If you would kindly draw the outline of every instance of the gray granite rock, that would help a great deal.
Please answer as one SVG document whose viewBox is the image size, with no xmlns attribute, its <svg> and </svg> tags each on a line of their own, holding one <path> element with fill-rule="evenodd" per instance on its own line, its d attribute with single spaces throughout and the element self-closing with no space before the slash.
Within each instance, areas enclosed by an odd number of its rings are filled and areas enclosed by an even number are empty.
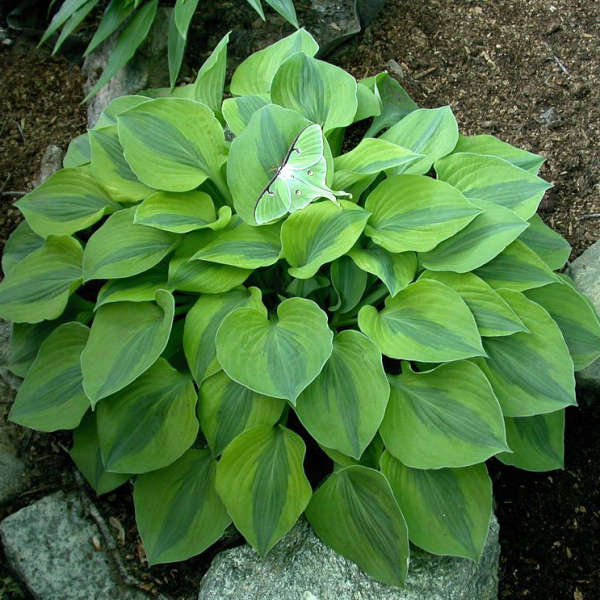
<svg viewBox="0 0 600 600">
<path fill-rule="evenodd" d="M 262 561 L 255 551 L 246 545 L 223 552 L 216 557 L 201 583 L 198 600 L 434 600 L 496 600 L 498 595 L 499 527 L 494 516 L 483 555 L 478 564 L 464 559 L 431 556 L 413 547 L 407 582 L 401 590 L 378 583 L 366 575 L 353 563 L 336 553 L 320 541 L 306 522 L 300 522 Z"/>
<path fill-rule="evenodd" d="M 578 290 L 589 298 L 600 315 L 600 241 L 597 241 L 570 265 L 569 272 Z M 600 390 L 600 358 L 587 368 L 577 373 L 577 379 L 579 384 L 589 388 Z"/>
<path fill-rule="evenodd" d="M 9 445 L 5 444 L 0 440 L 0 505 L 4 504 L 19 494 L 27 489 L 29 483 L 25 465 L 23 461 L 16 456 L 13 448 Z"/>
<path fill-rule="evenodd" d="M 62 164 L 64 153 L 61 148 L 52 144 L 46 148 L 41 161 L 39 178 L 38 179 L 36 185 L 38 185 L 42 183 L 52 175 L 62 168 Z"/>
<path fill-rule="evenodd" d="M 93 536 L 101 537 L 96 526 L 85 518 L 81 501 L 75 493 L 66 494 L 57 492 L 9 516 L 0 523 L 0 536 L 9 565 L 20 578 L 36 600 L 148 600 L 148 596 L 139 590 L 125 587 L 120 583 L 119 577 L 111 558 L 105 552 L 96 550 L 92 542 Z"/>
<path fill-rule="evenodd" d="M 356 4 L 362 27 L 367 27 L 383 7 L 385 3 L 385 0 L 357 0 Z"/>
<path fill-rule="evenodd" d="M 101 113 L 111 100 L 119 96 L 135 94 L 143 89 L 160 87 L 168 85 L 168 68 L 167 55 L 168 33 L 171 12 L 172 8 L 166 7 L 160 7 L 157 15 L 147 38 L 130 61 L 88 102 L 88 128 L 93 127 Z M 84 62 L 83 69 L 87 76 L 83 91 L 87 94 L 99 78 L 103 71 L 114 48 L 118 36 L 118 32 L 87 56 Z"/>
</svg>

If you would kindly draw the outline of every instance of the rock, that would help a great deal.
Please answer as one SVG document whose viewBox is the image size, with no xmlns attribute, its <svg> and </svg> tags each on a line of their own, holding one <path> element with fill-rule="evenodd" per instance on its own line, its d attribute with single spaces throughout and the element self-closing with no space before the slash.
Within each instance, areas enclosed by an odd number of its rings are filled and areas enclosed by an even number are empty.
<svg viewBox="0 0 600 600">
<path fill-rule="evenodd" d="M 555 108 L 552 107 L 547 110 L 543 112 L 539 115 L 539 122 L 546 126 L 547 128 L 552 129 L 556 129 L 562 125 L 562 121 L 559 116 Z"/>
<path fill-rule="evenodd" d="M 307 28 L 316 39 L 320 47 L 318 56 L 322 57 L 328 55 L 347 39 L 361 31 L 361 23 L 357 9 L 356 0 L 311 0 L 312 14 L 306 17 L 311 21 L 306 23 Z"/>
<path fill-rule="evenodd" d="M 432 556 L 413 547 L 407 583 L 400 589 L 378 583 L 363 573 L 358 566 L 337 554 L 318 539 L 306 522 L 300 522 L 292 530 L 263 560 L 247 545 L 223 552 L 217 556 L 201 582 L 198 600 L 439 600 L 496 600 L 498 592 L 498 565 L 500 549 L 498 540 L 499 526 L 494 516 L 481 560 L 477 563 L 464 559 Z"/>
<path fill-rule="evenodd" d="M 572 263 L 569 268 L 569 274 L 572 278 L 577 289 L 582 293 L 587 296 L 600 315 L 600 241 L 597 241 Z M 580 385 L 593 389 L 600 390 L 600 358 L 585 369 L 577 373 L 577 380 Z"/>
<path fill-rule="evenodd" d="M 168 32 L 172 8 L 166 7 L 160 7 L 148 36 L 134 56 L 88 103 L 88 127 L 92 128 L 101 113 L 111 100 L 119 96 L 135 94 L 143 89 L 166 86 L 169 82 L 167 55 Z M 83 70 L 87 75 L 87 79 L 84 85 L 84 92 L 87 94 L 102 74 L 116 43 L 119 31 L 86 57 L 83 66 Z"/>
<path fill-rule="evenodd" d="M 42 157 L 39 177 L 35 183 L 36 187 L 42 183 L 52 175 L 62 168 L 62 162 L 64 154 L 61 148 L 55 145 L 51 144 L 46 149 Z"/>
<path fill-rule="evenodd" d="M 0 505 L 9 501 L 27 489 L 29 483 L 25 463 L 15 455 L 14 451 L 10 445 L 3 443 L 0 439 Z"/>
<path fill-rule="evenodd" d="M 386 0 L 356 0 L 357 8 L 361 24 L 364 27 L 368 26 L 380 11 Z"/>
<path fill-rule="evenodd" d="M 0 536 L 9 565 L 25 584 L 36 600 L 148 600 L 148 596 L 140 590 L 122 586 L 111 558 L 105 552 L 96 550 L 92 543 L 93 536 L 102 539 L 96 526 L 85 518 L 82 504 L 76 493 L 57 492 L 5 518 L 0 524 Z"/>
</svg>

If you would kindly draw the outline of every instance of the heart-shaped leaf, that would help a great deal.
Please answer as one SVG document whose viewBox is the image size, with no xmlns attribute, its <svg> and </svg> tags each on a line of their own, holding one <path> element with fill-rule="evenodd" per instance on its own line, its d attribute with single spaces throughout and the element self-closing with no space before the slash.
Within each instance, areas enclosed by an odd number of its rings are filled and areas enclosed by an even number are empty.
<svg viewBox="0 0 600 600">
<path fill-rule="evenodd" d="M 139 105 L 117 116 L 119 137 L 127 161 L 141 182 L 158 190 L 181 192 L 194 189 L 209 178 L 217 185 L 224 187 L 220 169 L 226 158 L 226 150 L 223 129 L 211 110 L 205 105 L 184 98 L 159 98 Z"/>
<path fill-rule="evenodd" d="M 31 366 L 23 383 L 20 387 L 10 412 L 10 420 L 24 426 L 41 431 L 55 431 L 61 429 L 73 429 L 78 426 L 83 416 L 89 407 L 89 402 L 83 390 L 80 356 L 88 338 L 89 330 L 86 326 L 76 322 L 60 325 L 41 344 L 36 358 Z"/>
<path fill-rule="evenodd" d="M 120 206 L 113 201 L 105 189 L 95 180 L 80 169 L 74 169 L 63 169 L 57 172 L 34 190 L 25 196 L 15 204 L 22 212 L 33 231 L 44 238 L 50 235 L 70 235 L 91 225 L 101 219 L 103 215 L 113 212 Z"/>
<path fill-rule="evenodd" d="M 325 133 L 339 127 L 346 127 L 352 123 L 358 106 L 356 80 L 349 73 L 338 67 L 307 55 L 301 52 L 297 52 L 285 60 L 278 69 L 272 81 L 271 90 L 271 98 L 274 103 L 293 110 L 305 116 L 310 121 L 321 125 Z"/>
<path fill-rule="evenodd" d="M 136 479 L 133 496 L 135 508 L 136 521 L 148 560 L 150 565 L 184 560 L 201 553 L 221 537 L 231 520 L 215 489 L 216 463 L 207 449 L 202 450 L 190 449 L 182 457 L 168 467 L 142 475 Z"/>
<path fill-rule="evenodd" d="M 493 156 L 486 156 L 464 152 L 458 152 L 437 161 L 435 167 L 438 178 L 447 182 L 461 191 L 470 201 L 479 206 L 479 201 L 496 204 L 510 209 L 523 219 L 529 219 L 535 212 L 545 192 L 552 186 L 544 180 L 529 172 L 519 168 L 504 159 Z"/>
<path fill-rule="evenodd" d="M 360 207 L 348 201 L 341 201 L 339 207 L 327 200 L 309 205 L 289 216 L 281 227 L 281 239 L 284 257 L 291 266 L 289 273 L 294 277 L 304 279 L 312 277 L 324 263 L 330 262 L 343 255 L 352 248 L 362 232 L 369 217 L 369 213 Z"/>
<path fill-rule="evenodd" d="M 513 452 L 500 454 L 496 457 L 502 462 L 525 470 L 540 472 L 564 468 L 564 447 L 565 409 L 554 412 L 527 417 L 511 418 L 506 418 L 507 439 Z"/>
<path fill-rule="evenodd" d="M 455 291 L 445 285 L 433 280 L 421 280 L 411 284 L 395 296 L 386 298 L 385 308 L 379 312 L 372 306 L 364 306 L 360 311 L 358 317 L 359 328 L 376 343 L 384 354 L 392 358 L 432 362 L 446 362 L 476 356 L 484 355 L 480 337 L 472 314 L 463 300 Z"/>
<path fill-rule="evenodd" d="M 220 111 L 223 95 L 227 62 L 227 47 L 230 33 L 227 33 L 219 42 L 210 55 L 200 68 L 193 87 L 195 100 L 204 104 L 215 112 Z"/>
<path fill-rule="evenodd" d="M 410 552 L 406 522 L 385 475 L 373 469 L 357 465 L 335 471 L 315 493 L 306 511 L 306 516 L 318 536 L 335 551 L 356 563 L 372 577 L 389 585 L 400 586 L 406 578 Z"/>
<path fill-rule="evenodd" d="M 42 246 L 25 257 L 10 270 L 0 284 L 0 317 L 10 321 L 34 323 L 58 318 L 64 311 L 70 296 L 81 285 L 82 269 L 82 249 L 80 243 L 71 237 L 61 236 L 49 236 Z"/>
<path fill-rule="evenodd" d="M 86 133 L 73 138 L 69 144 L 67 151 L 63 159 L 62 165 L 64 169 L 78 167 L 90 164 L 91 154 L 88 133 Z"/>
<path fill-rule="evenodd" d="M 465 228 L 481 211 L 467 200 L 458 190 L 443 182 L 427 177 L 415 175 L 398 175 L 384 179 L 368 196 L 364 208 L 371 213 L 365 232 L 375 243 L 394 253 L 409 251 L 425 252 L 431 250 L 441 242 Z"/>
<path fill-rule="evenodd" d="M 217 359 L 229 377 L 235 381 L 263 395 L 286 399 L 294 405 L 298 396 L 319 374 L 332 351 L 332 332 L 327 325 L 327 316 L 313 301 L 301 298 L 290 298 L 279 304 L 276 318 L 270 321 L 263 310 L 255 308 L 238 308 L 223 319 L 216 335 Z"/>
<path fill-rule="evenodd" d="M 508 303 L 528 329 L 528 333 L 516 333 L 510 336 L 489 338 L 485 338 L 484 346 L 488 359 L 475 359 L 476 364 L 483 370 L 489 380 L 500 403 L 505 416 L 522 417 L 556 411 L 567 406 L 576 404 L 575 395 L 575 384 L 572 360 L 562 334 L 557 324 L 543 308 L 520 293 L 508 290 L 499 290 L 499 294 Z"/>
<path fill-rule="evenodd" d="M 479 559 L 487 538 L 492 510 L 492 485 L 484 463 L 465 468 L 428 470 L 414 469 L 405 466 L 386 451 L 381 458 L 381 468 L 390 483 L 407 523 L 411 542 L 430 553 L 441 555 L 461 556 L 475 561 Z"/>
<path fill-rule="evenodd" d="M 375 344 L 358 331 L 346 330 L 337 334 L 333 342 L 333 352 L 317 378 L 302 393 L 297 400 L 296 411 L 305 428 L 318 443 L 322 445 L 358 459 L 375 435 L 383 418 L 389 397 L 390 388 L 383 368 L 381 354 Z"/>
<path fill-rule="evenodd" d="M 527 330 L 516 314 L 502 297 L 484 280 L 472 273 L 458 273 L 431 271 L 424 271 L 420 278 L 437 280 L 455 290 L 463 299 L 473 314 L 481 336 L 490 337 L 509 335 Z"/>
<path fill-rule="evenodd" d="M 223 101 L 222 108 L 223 116 L 230 130 L 237 136 L 242 132 L 249 122 L 253 114 L 271 102 L 268 95 L 262 96 L 245 96 L 229 98 Z"/>
<path fill-rule="evenodd" d="M 359 268 L 348 256 L 343 256 L 331 264 L 330 273 L 331 283 L 334 293 L 337 297 L 337 301 L 328 309 L 342 313 L 347 312 L 354 308 L 359 302 L 365 291 L 367 283 L 367 273 Z"/>
<path fill-rule="evenodd" d="M 155 297 L 157 302 L 120 302 L 103 305 L 97 310 L 88 341 L 81 355 L 81 363 L 83 374 L 83 387 L 93 407 L 102 399 L 122 389 L 136 379 L 154 363 L 163 351 L 168 341 L 174 316 L 174 298 L 167 290 L 158 290 Z"/>
<path fill-rule="evenodd" d="M 198 424 L 195 414 L 197 396 L 191 379 L 179 373 L 165 360 L 160 358 L 146 372 L 125 388 L 102 401 L 98 406 L 98 433 L 103 462 L 108 471 L 127 473 L 143 473 L 156 470 L 171 464 L 183 454 L 195 441 L 198 430 Z"/>
<path fill-rule="evenodd" d="M 275 428 L 263 425 L 255 427 L 239 435 L 227 446 L 217 467 L 216 488 L 237 528 L 262 557 L 291 529 L 308 504 L 312 491 L 303 469 L 305 446 L 302 438 L 290 430 L 280 426 Z"/>
<path fill-rule="evenodd" d="M 525 244 L 539 256 L 548 266 L 552 271 L 562 269 L 569 257 L 571 252 L 571 246 L 562 236 L 546 225 L 537 213 L 529 221 L 529 227 L 519 236 L 519 240 Z"/>
<path fill-rule="evenodd" d="M 139 274 L 158 264 L 163 258 L 173 250 L 179 240 L 176 234 L 133 223 L 137 206 L 115 212 L 89 239 L 83 254 L 83 264 L 84 280 L 123 278 Z"/>
<path fill-rule="evenodd" d="M 200 385 L 204 379 L 218 372 L 221 368 L 216 358 L 216 350 L 215 339 L 218 328 L 225 317 L 236 308 L 245 307 L 251 307 L 266 315 L 266 311 L 261 301 L 261 293 L 259 289 L 253 287 L 248 289 L 233 290 L 226 293 L 200 297 L 189 311 L 185 320 L 183 343 L 185 354 L 189 368 L 196 382 Z"/>
<path fill-rule="evenodd" d="M 30 254 L 44 245 L 44 238 L 35 233 L 28 224 L 25 219 L 14 229 L 5 244 L 2 256 L 2 269 L 5 275 L 16 265 Z"/>
<path fill-rule="evenodd" d="M 202 431 L 215 456 L 220 455 L 228 444 L 239 434 L 258 425 L 274 426 L 280 417 L 285 405 L 283 400 L 260 395 L 247 388 L 240 385 L 230 379 L 225 373 L 221 371 L 205 380 L 199 389 L 198 417 Z"/>
<path fill-rule="evenodd" d="M 380 431 L 386 447 L 391 454 L 407 466 L 420 469 L 435 469 L 447 467 L 464 467 L 482 462 L 499 452 L 508 450 L 502 411 L 490 384 L 481 370 L 475 365 L 465 360 L 440 366 L 430 371 L 415 374 L 408 364 L 404 362 L 402 374 L 390 378 L 391 388 L 390 400 Z"/>
</svg>

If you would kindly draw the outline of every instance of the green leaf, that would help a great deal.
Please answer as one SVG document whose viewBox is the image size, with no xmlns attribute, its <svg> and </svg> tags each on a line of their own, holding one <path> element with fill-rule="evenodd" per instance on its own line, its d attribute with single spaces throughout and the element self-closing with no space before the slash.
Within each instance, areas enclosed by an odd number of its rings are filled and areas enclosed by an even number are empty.
<svg viewBox="0 0 600 600">
<path fill-rule="evenodd" d="M 218 221 L 212 198 L 204 192 L 198 191 L 190 191 L 181 193 L 163 192 L 156 192 L 144 200 L 137 208 L 134 219 L 134 223 L 176 233 L 187 233 L 194 230 L 207 228 L 214 229 L 223 227 L 231 217 L 231 209 L 227 207 L 220 207 Z"/>
<path fill-rule="evenodd" d="M 428 362 L 446 362 L 476 356 L 484 355 L 480 337 L 472 314 L 458 293 L 445 285 L 433 280 L 422 280 L 411 284 L 395 296 L 386 298 L 385 308 L 379 312 L 372 306 L 363 306 L 358 315 L 358 327 L 377 344 L 383 353 L 391 358 L 413 360 Z"/>
<path fill-rule="evenodd" d="M 99 290 L 95 307 L 95 311 L 101 306 L 105 304 L 117 302 L 141 302 L 154 300 L 157 289 L 166 289 L 168 278 L 166 264 L 162 263 L 151 269 L 133 277 L 110 280 L 105 283 Z"/>
<path fill-rule="evenodd" d="M 357 89 L 357 98 L 358 106 L 353 121 L 354 123 L 370 117 L 380 116 L 382 109 L 382 103 L 380 98 L 369 86 L 362 82 L 358 82 Z"/>
<path fill-rule="evenodd" d="M 353 330 L 344 330 L 334 337 L 332 354 L 319 375 L 300 395 L 297 401 L 296 412 L 305 428 L 318 443 L 329 448 L 358 459 L 376 434 L 384 415 L 389 396 L 390 389 L 382 363 L 382 357 L 376 345 L 360 332 Z"/>
<path fill-rule="evenodd" d="M 412 111 L 418 109 L 418 105 L 412 100 L 402 86 L 386 72 L 382 72 L 375 76 L 363 80 L 362 83 L 372 89 L 382 105 L 381 112 L 373 121 L 364 137 L 371 137 L 377 135 L 381 130 L 386 129 L 397 123 Z"/>
<path fill-rule="evenodd" d="M 518 418 L 506 418 L 507 438 L 513 453 L 501 453 L 496 457 L 503 463 L 530 471 L 546 471 L 564 468 L 564 445 L 565 409 L 550 413 Z"/>
<path fill-rule="evenodd" d="M 481 211 L 452 186 L 428 177 L 413 175 L 398 175 L 384 179 L 368 196 L 364 208 L 371 213 L 365 232 L 375 243 L 394 253 L 409 251 L 427 252 L 466 227 Z"/>
<path fill-rule="evenodd" d="M 560 276 L 560 282 L 551 284 L 540 288 L 527 291 L 525 295 L 545 309 L 560 328 L 574 363 L 575 371 L 583 370 L 600 356 L 600 320 L 591 302 L 574 288 L 570 280 L 564 276 Z"/>
<path fill-rule="evenodd" d="M 176 25 L 179 32 L 183 38 L 187 38 L 187 35 L 190 24 L 198 5 L 199 0 L 176 0 L 174 8 L 174 16 Z"/>
<path fill-rule="evenodd" d="M 149 101 L 148 97 L 144 95 L 129 95 L 127 96 L 119 96 L 110 101 L 99 117 L 92 129 L 97 130 L 117 125 L 117 117 L 124 112 L 141 104 Z"/>
<path fill-rule="evenodd" d="M 338 258 L 350 250 L 361 234 L 369 217 L 369 213 L 360 207 L 348 201 L 341 201 L 339 207 L 327 200 L 311 204 L 289 216 L 281 227 L 281 239 L 283 250 L 283 255 L 291 266 L 289 273 L 294 277 L 304 279 L 312 277 L 321 266 Z"/>
<path fill-rule="evenodd" d="M 147 37 L 157 12 L 158 4 L 158 0 L 151 0 L 137 11 L 119 35 L 118 39 L 111 53 L 106 66 L 100 78 L 89 92 L 84 100 L 85 103 L 100 90 L 113 76 L 119 72 L 121 68 L 131 60 L 137 49 Z"/>
<path fill-rule="evenodd" d="M 268 94 L 263 96 L 245 96 L 229 98 L 223 101 L 222 108 L 223 116 L 230 130 L 237 136 L 242 132 L 249 122 L 253 114 L 271 102 Z"/>
<path fill-rule="evenodd" d="M 209 57 L 203 64 L 199 71 L 193 88 L 195 100 L 204 104 L 215 112 L 219 112 L 221 108 L 225 80 L 227 60 L 227 47 L 230 33 L 227 33 L 219 42 Z"/>
<path fill-rule="evenodd" d="M 61 6 L 52 19 L 48 27 L 45 31 L 38 46 L 42 44 L 62 26 L 69 18 L 85 4 L 89 1 L 87 0 L 64 0 Z"/>
<path fill-rule="evenodd" d="M 479 206 L 481 201 L 496 204 L 510 209 L 523 219 L 528 219 L 534 215 L 544 194 L 552 185 L 533 174 L 517 167 L 505 160 L 497 157 L 462 152 L 456 153 L 436 161 L 435 168 L 438 178 L 452 185 L 458 189 L 470 200 Z"/>
<path fill-rule="evenodd" d="M 199 398 L 197 411 L 201 429 L 215 457 L 221 455 L 228 444 L 239 434 L 258 425 L 272 426 L 276 424 L 280 417 L 285 405 L 284 401 L 258 394 L 249 389 L 238 384 L 230 379 L 221 371 L 204 380 L 199 390 Z"/>
<path fill-rule="evenodd" d="M 195 414 L 197 396 L 191 379 L 175 370 L 166 360 L 159 358 L 148 370 L 125 388 L 102 401 L 97 407 L 98 433 L 103 462 L 108 471 L 126 473 L 144 473 L 165 467 L 180 457 L 195 441 L 199 426 Z"/>
<path fill-rule="evenodd" d="M 566 264 L 571 252 L 571 245 L 559 234 L 546 225 L 538 214 L 534 214 L 529 221 L 529 227 L 519 236 L 519 240 L 525 244 L 539 256 L 547 265 L 552 271 L 560 269 Z"/>
<path fill-rule="evenodd" d="M 264 311 L 256 308 L 238 308 L 226 316 L 219 327 L 216 338 L 217 358 L 219 363 L 231 379 L 259 393 L 269 396 L 286 399 L 295 404 L 297 397 L 318 375 L 331 354 L 333 334 L 327 325 L 327 316 L 313 301 L 301 298 L 291 298 L 280 303 L 277 308 L 277 318 L 270 321 Z"/>
<path fill-rule="evenodd" d="M 365 291 L 367 283 L 367 273 L 362 270 L 347 256 L 343 256 L 331 264 L 330 273 L 332 287 L 337 299 L 335 306 L 331 306 L 329 310 L 336 311 L 340 313 L 348 312 L 358 304 Z"/>
<path fill-rule="evenodd" d="M 492 287 L 510 289 L 516 291 L 523 291 L 547 285 L 557 281 L 557 277 L 535 252 L 519 240 L 515 240 L 491 261 L 477 269 L 474 273 L 488 282 Z"/>
<path fill-rule="evenodd" d="M 381 458 L 381 468 L 390 483 L 407 523 L 411 542 L 432 554 L 458 556 L 477 561 L 480 557 L 487 538 L 492 510 L 492 484 L 484 464 L 457 469 L 422 470 L 406 467 L 386 451 Z"/>
<path fill-rule="evenodd" d="M 472 312 L 482 337 L 490 337 L 510 335 L 514 333 L 526 331 L 525 327 L 519 318 L 503 298 L 484 280 L 472 273 L 459 273 L 426 271 L 421 275 L 421 279 L 431 279 L 436 280 L 454 289 L 462 298 Z"/>
<path fill-rule="evenodd" d="M 208 232 L 202 231 L 190 233 L 184 237 L 183 241 L 178 247 L 169 265 L 168 287 L 175 290 L 208 294 L 218 294 L 226 292 L 242 284 L 252 272 L 250 269 L 243 269 L 227 265 L 200 260 L 191 260 L 196 251 L 206 243 Z"/>
<path fill-rule="evenodd" d="M 88 133 L 86 133 L 73 138 L 69 144 L 62 164 L 64 168 L 73 168 L 86 165 L 90 162 L 90 149 Z"/>
<path fill-rule="evenodd" d="M 415 253 L 411 252 L 397 253 L 398 254 L 391 253 L 380 247 L 362 248 L 354 248 L 347 254 L 356 264 L 361 269 L 378 277 L 386 286 L 392 297 L 405 288 L 414 279 L 417 269 L 418 260 Z"/>
<path fill-rule="evenodd" d="M 227 179 L 232 195 L 235 210 L 244 221 L 252 225 L 256 225 L 255 210 L 257 203 L 288 156 L 289 150 L 299 134 L 309 123 L 306 119 L 296 112 L 275 105 L 269 104 L 254 113 L 244 130 L 232 141 L 227 165 Z"/>
<path fill-rule="evenodd" d="M 123 2 L 123 0 L 111 0 L 89 44 L 84 53 L 85 57 L 113 33 L 123 22 L 130 15 L 134 8 L 132 2 Z"/>
<path fill-rule="evenodd" d="M 191 260 L 201 260 L 249 269 L 254 269 L 271 265 L 279 260 L 281 253 L 280 224 L 269 225 L 256 227 L 244 223 L 236 214 L 225 228 L 212 232 L 207 231 L 205 237 L 206 241 L 191 258 Z"/>
<path fill-rule="evenodd" d="M 527 328 L 529 333 L 518 333 L 504 337 L 486 338 L 483 343 L 488 359 L 475 359 L 476 364 L 483 370 L 490 382 L 506 416 L 513 417 L 523 417 L 556 411 L 569 405 L 575 405 L 575 384 L 572 361 L 566 344 L 558 326 L 546 311 L 534 302 L 527 299 L 523 294 L 509 290 L 499 290 L 499 294 L 505 299 Z"/>
<path fill-rule="evenodd" d="M 416 469 L 436 469 L 448 467 L 466 467 L 482 462 L 502 451 L 508 450 L 502 411 L 490 384 L 481 370 L 471 362 L 461 361 L 439 366 L 432 370 L 419 373 L 413 372 L 407 363 L 403 363 L 403 371 L 401 375 L 390 377 L 391 391 L 389 403 L 380 431 L 386 447 L 391 454 L 405 465 Z"/>
<path fill-rule="evenodd" d="M 309 56 L 313 56 L 317 53 L 319 46 L 312 36 L 305 29 L 301 29 L 265 48 L 251 55 L 239 65 L 233 74 L 230 85 L 231 93 L 240 96 L 253 96 L 270 93 L 272 81 L 280 65 L 290 56 L 298 52 L 302 52 Z"/>
<path fill-rule="evenodd" d="M 516 215 L 510 210 L 501 206 L 489 205 L 468 225 L 458 233 L 444 241 L 431 251 L 424 254 L 420 257 L 422 266 L 434 271 L 454 271 L 460 273 L 470 272 L 493 259 L 507 246 L 517 238 L 527 227 L 528 223 Z"/>
<path fill-rule="evenodd" d="M 78 426 L 83 416 L 89 407 L 89 402 L 83 391 L 80 355 L 86 343 L 90 330 L 80 323 L 74 322 L 60 325 L 46 338 L 39 348 L 39 352 L 17 394 L 9 415 L 10 420 L 23 426 L 42 431 L 55 431 L 61 429 L 73 429 Z"/>
<path fill-rule="evenodd" d="M 115 212 L 89 239 L 83 254 L 83 266 L 84 280 L 119 278 L 130 277 L 143 272 L 156 265 L 168 254 L 173 250 L 179 239 L 175 234 L 142 225 L 138 225 L 133 222 L 137 206 Z"/>
<path fill-rule="evenodd" d="M 318 536 L 335 551 L 356 563 L 369 575 L 379 581 L 394 586 L 400 586 L 405 580 L 408 568 L 410 552 L 406 522 L 385 476 L 373 469 L 357 465 L 338 470 L 329 476 L 323 485 L 315 492 L 306 512 L 306 516 Z"/>
<path fill-rule="evenodd" d="M 95 7 L 98 3 L 99 0 L 88 0 L 85 4 L 75 11 L 73 12 L 65 23 L 57 40 L 52 51 L 52 55 L 56 54 L 64 42 L 77 28 L 85 18 Z"/>
<path fill-rule="evenodd" d="M 401 170 L 422 159 L 424 155 L 415 153 L 393 143 L 377 138 L 365 138 L 352 150 L 339 156 L 334 159 L 335 170 L 333 187 L 337 189 L 347 189 L 352 185 L 358 182 L 368 180 L 382 171 L 389 169 Z"/>
<path fill-rule="evenodd" d="M 97 415 L 89 411 L 84 417 L 80 425 L 73 433 L 73 445 L 70 451 L 71 457 L 85 478 L 98 495 L 107 493 L 122 485 L 130 478 L 129 474 L 107 472 L 102 461 L 97 432 Z"/>
<path fill-rule="evenodd" d="M 164 290 L 158 290 L 155 297 L 157 302 L 120 302 L 103 305 L 97 311 L 91 329 L 89 340 L 81 356 L 81 363 L 83 374 L 83 387 L 93 407 L 102 399 L 120 390 L 131 383 L 152 366 L 165 348 L 170 335 L 174 314 L 174 300 L 172 295 Z"/>
<path fill-rule="evenodd" d="M 181 561 L 201 553 L 219 539 L 231 521 L 215 489 L 216 465 L 208 450 L 190 449 L 174 463 L 163 469 L 145 474 L 137 478 L 133 493 L 137 525 L 148 561 L 150 565 Z"/>
<path fill-rule="evenodd" d="M 44 246 L 44 238 L 35 233 L 28 224 L 27 221 L 22 221 L 12 232 L 5 244 L 2 256 L 2 269 L 5 275 L 21 261 L 33 252 Z"/>
<path fill-rule="evenodd" d="M 287 108 L 295 110 L 312 122 L 320 124 L 326 133 L 336 128 L 351 125 L 358 106 L 356 79 L 339 67 L 306 55 L 300 51 L 286 59 L 278 69 L 272 81 L 271 96 L 273 102 Z"/>
<path fill-rule="evenodd" d="M 121 202 L 129 203 L 138 201 L 152 194 L 153 190 L 140 182 L 125 159 L 119 139 L 117 125 L 110 125 L 103 128 L 95 128 L 89 131 L 89 136 L 91 156 L 91 163 L 90 172 L 110 193 L 113 198 Z"/>
<path fill-rule="evenodd" d="M 306 507 L 311 497 L 311 487 L 304 473 L 303 466 L 305 447 L 302 438 L 295 433 L 281 426 L 274 428 L 265 425 L 255 427 L 239 435 L 227 446 L 217 467 L 216 488 L 236 527 L 262 557 L 290 530 Z"/>
<path fill-rule="evenodd" d="M 95 180 L 77 169 L 63 169 L 57 172 L 15 204 L 24 215 L 33 231 L 44 238 L 50 235 L 70 235 L 95 223 L 106 214 L 118 209 L 119 205 L 114 202 L 103 187 L 98 184 Z"/>
<path fill-rule="evenodd" d="M 167 51 L 169 75 L 170 90 L 173 90 L 177 81 L 183 61 L 187 41 L 185 36 L 181 34 L 177 27 L 176 20 L 176 12 L 173 10 L 170 17 L 168 35 L 168 42 Z"/>
<path fill-rule="evenodd" d="M 248 289 L 233 290 L 227 293 L 200 297 L 188 313 L 185 320 L 183 343 L 185 354 L 190 371 L 199 386 L 205 379 L 221 370 L 221 367 L 217 361 L 215 338 L 218 328 L 225 317 L 234 310 L 241 307 L 251 307 L 258 311 L 266 312 L 261 300 L 261 291 L 257 288 L 253 287 Z"/>
<path fill-rule="evenodd" d="M 265 0 L 267 3 L 269 5 L 279 13 L 284 19 L 297 28 L 299 27 L 295 10 L 293 0 Z"/>
<path fill-rule="evenodd" d="M 42 342 L 60 325 L 73 321 L 77 321 L 85 324 L 91 320 L 93 315 L 93 305 L 76 295 L 72 295 L 64 311 L 60 317 L 54 320 L 40 322 L 35 324 L 23 323 L 13 323 L 11 336 L 8 351 L 6 367 L 17 376 L 24 378 L 37 355 Z"/>
<path fill-rule="evenodd" d="M 482 155 L 499 157 L 509 162 L 515 166 L 525 170 L 535 175 L 539 170 L 546 159 L 539 155 L 531 153 L 506 143 L 491 135 L 483 135 L 467 136 L 459 135 L 459 139 L 455 149 L 455 153 L 472 153 Z"/>
<path fill-rule="evenodd" d="M 456 120 L 449 105 L 435 109 L 418 109 L 412 111 L 381 135 L 381 139 L 397 144 L 416 153 L 425 154 L 425 158 L 405 170 L 409 173 L 424 174 L 429 171 L 434 161 L 452 152 L 458 140 L 458 128 Z"/>
<path fill-rule="evenodd" d="M 41 247 L 29 254 L 10 270 L 0 284 L 0 317 L 18 323 L 22 322 L 35 323 L 45 320 L 55 319 L 63 313 L 70 295 L 80 286 L 82 274 L 82 251 L 80 243 L 71 237 L 61 236 L 49 236 Z"/>
<path fill-rule="evenodd" d="M 140 181 L 149 186 L 162 191 L 182 192 L 194 189 L 210 177 L 218 186 L 222 184 L 220 169 L 226 158 L 226 150 L 223 129 L 211 110 L 204 105 L 185 98 L 158 98 L 139 105 L 117 116 L 119 137 L 127 161 Z"/>
</svg>

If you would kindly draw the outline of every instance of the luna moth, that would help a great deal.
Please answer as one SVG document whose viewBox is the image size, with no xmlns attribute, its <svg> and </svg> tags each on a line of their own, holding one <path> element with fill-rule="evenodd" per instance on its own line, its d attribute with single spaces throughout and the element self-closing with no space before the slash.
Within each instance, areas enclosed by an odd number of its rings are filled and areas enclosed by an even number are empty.
<svg viewBox="0 0 600 600">
<path fill-rule="evenodd" d="M 254 213 L 255 219 L 258 224 L 264 224 L 279 218 L 289 212 L 293 212 L 303 208 L 317 198 L 326 198 L 339 205 L 337 196 L 350 196 L 345 192 L 335 192 L 326 185 L 327 166 L 324 154 L 323 138 L 320 125 L 312 124 L 303 129 L 293 141 L 281 164 L 261 193 L 256 203 Z"/>
</svg>

